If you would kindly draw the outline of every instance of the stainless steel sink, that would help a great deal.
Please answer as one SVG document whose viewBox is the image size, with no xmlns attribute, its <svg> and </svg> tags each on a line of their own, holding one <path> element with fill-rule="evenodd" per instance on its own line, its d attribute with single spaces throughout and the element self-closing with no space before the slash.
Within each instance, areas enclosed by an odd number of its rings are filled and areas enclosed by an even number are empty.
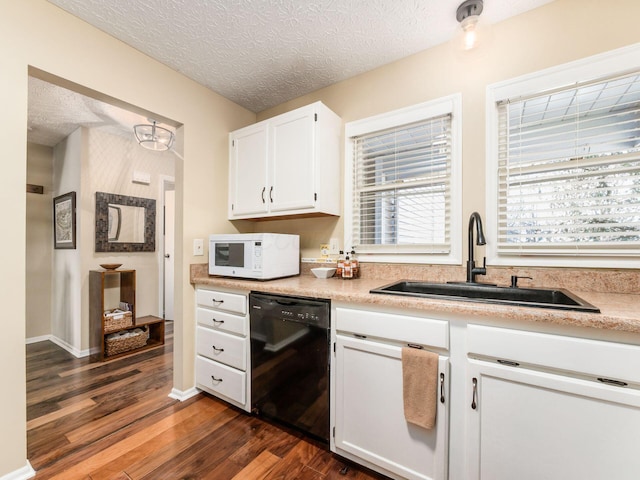
<svg viewBox="0 0 640 480">
<path fill-rule="evenodd" d="M 370 293 L 374 293 L 446 299 L 533 307 L 572 310 L 587 312 L 600 313 L 599 309 L 568 291 L 563 289 L 549 289 L 510 287 L 502 287 L 493 285 L 473 283 L 430 283 L 417 281 L 402 280 L 391 284 L 370 290 Z"/>
</svg>

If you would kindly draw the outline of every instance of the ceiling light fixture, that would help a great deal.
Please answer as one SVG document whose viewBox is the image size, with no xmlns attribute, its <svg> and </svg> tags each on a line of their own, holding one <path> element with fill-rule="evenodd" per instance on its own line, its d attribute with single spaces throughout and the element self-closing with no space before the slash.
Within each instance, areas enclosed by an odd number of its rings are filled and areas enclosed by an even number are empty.
<svg viewBox="0 0 640 480">
<path fill-rule="evenodd" d="M 470 50 L 475 46 L 477 41 L 477 35 L 476 28 L 479 17 L 483 10 L 483 0 L 466 0 L 457 8 L 456 17 L 461 24 L 464 34 L 464 50 Z"/>
<path fill-rule="evenodd" d="M 168 150 L 172 147 L 174 139 L 174 133 L 166 128 L 158 126 L 156 121 L 152 119 L 148 119 L 152 124 L 139 124 L 134 126 L 134 134 L 139 144 L 144 148 L 155 151 L 164 151 Z"/>
</svg>

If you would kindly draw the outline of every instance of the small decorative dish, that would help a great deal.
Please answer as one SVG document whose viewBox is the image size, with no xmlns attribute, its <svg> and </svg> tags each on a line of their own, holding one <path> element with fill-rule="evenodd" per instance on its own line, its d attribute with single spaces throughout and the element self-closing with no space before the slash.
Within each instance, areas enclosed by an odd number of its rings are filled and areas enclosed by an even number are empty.
<svg viewBox="0 0 640 480">
<path fill-rule="evenodd" d="M 336 272 L 336 268 L 328 267 L 320 267 L 316 268 L 312 268 L 311 271 L 317 278 L 328 278 L 332 277 L 335 273 Z"/>
<path fill-rule="evenodd" d="M 104 268 L 106 270 L 114 270 L 123 265 L 121 264 L 100 264 L 100 267 Z"/>
</svg>

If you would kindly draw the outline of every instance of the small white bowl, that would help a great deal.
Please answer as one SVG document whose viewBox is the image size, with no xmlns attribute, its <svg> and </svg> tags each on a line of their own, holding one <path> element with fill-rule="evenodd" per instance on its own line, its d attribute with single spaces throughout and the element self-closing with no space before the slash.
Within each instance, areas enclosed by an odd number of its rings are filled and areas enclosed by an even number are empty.
<svg viewBox="0 0 640 480">
<path fill-rule="evenodd" d="M 317 278 L 328 278 L 332 277 L 335 273 L 336 272 L 336 268 L 328 267 L 320 267 L 316 268 L 312 268 L 311 271 Z"/>
</svg>

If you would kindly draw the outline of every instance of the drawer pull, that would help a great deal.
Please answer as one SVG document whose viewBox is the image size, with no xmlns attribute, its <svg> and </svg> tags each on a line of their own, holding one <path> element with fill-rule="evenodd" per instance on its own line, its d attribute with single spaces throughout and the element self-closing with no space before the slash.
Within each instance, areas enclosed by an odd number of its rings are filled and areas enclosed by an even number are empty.
<svg viewBox="0 0 640 480">
<path fill-rule="evenodd" d="M 625 382 L 611 379 L 599 377 L 597 380 L 605 384 L 620 387 L 625 387 L 629 385 Z"/>
<path fill-rule="evenodd" d="M 211 301 L 215 304 L 222 305 L 220 304 L 224 303 L 224 300 L 216 300 L 215 298 Z"/>
<path fill-rule="evenodd" d="M 215 382 L 221 382 L 224 380 L 221 378 L 215 378 L 215 376 L 213 375 L 211 375 L 212 381 Z"/>
<path fill-rule="evenodd" d="M 444 373 L 440 373 L 440 402 L 444 404 L 445 403 L 444 388 L 444 383 L 445 377 Z"/>
<path fill-rule="evenodd" d="M 224 352 L 224 349 L 222 348 L 217 348 L 213 345 L 212 344 L 212 348 L 215 352 L 219 353 L 222 352 Z"/>
<path fill-rule="evenodd" d="M 214 318 L 212 319 L 213 323 L 218 324 L 222 324 L 226 322 L 223 320 L 218 320 Z"/>
<path fill-rule="evenodd" d="M 472 398 L 471 408 L 475 410 L 477 409 L 477 378 L 474 377 L 472 380 L 473 385 Z"/>
<path fill-rule="evenodd" d="M 497 362 L 503 365 L 515 367 L 518 367 L 520 364 L 517 362 L 506 360 L 501 359 L 497 359 Z"/>
</svg>

